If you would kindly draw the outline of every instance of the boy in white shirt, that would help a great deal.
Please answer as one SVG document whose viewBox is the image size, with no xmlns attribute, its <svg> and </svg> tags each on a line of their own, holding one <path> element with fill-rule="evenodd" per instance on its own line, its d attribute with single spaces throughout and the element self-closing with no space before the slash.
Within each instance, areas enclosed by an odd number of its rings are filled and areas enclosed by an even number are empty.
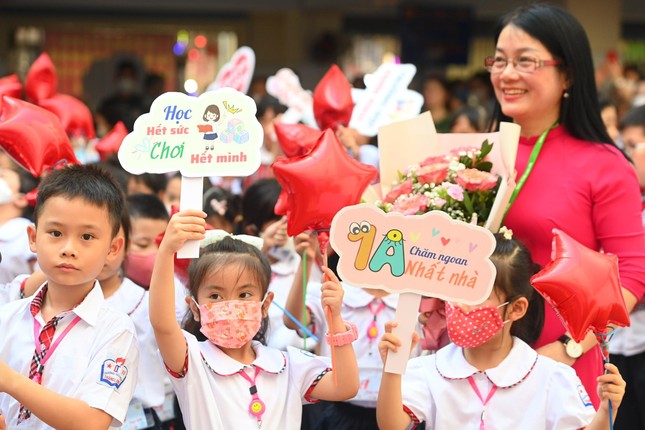
<svg viewBox="0 0 645 430">
<path fill-rule="evenodd" d="M 124 418 L 136 384 L 139 353 L 132 321 L 124 314 L 110 309 L 106 304 L 100 286 L 96 280 L 108 257 L 118 253 L 123 246 L 123 238 L 117 236 L 123 204 L 123 196 L 113 177 L 97 167 L 74 165 L 50 173 L 40 186 L 36 208 L 35 225 L 28 228 L 29 243 L 47 280 L 34 296 L 10 303 L 0 308 L 0 389 L 0 407 L 9 428 L 49 429 L 54 428 L 104 429 L 120 425 Z"/>
</svg>

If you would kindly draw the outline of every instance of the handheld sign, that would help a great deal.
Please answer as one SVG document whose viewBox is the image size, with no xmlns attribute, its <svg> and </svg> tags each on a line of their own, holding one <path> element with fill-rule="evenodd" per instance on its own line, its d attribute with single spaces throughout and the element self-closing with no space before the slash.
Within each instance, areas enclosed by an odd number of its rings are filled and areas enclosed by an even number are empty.
<svg viewBox="0 0 645 430">
<path fill-rule="evenodd" d="M 493 234 L 485 228 L 451 219 L 447 214 L 439 211 L 432 211 L 422 215 L 406 216 L 399 213 L 385 213 L 373 205 L 363 204 L 344 208 L 334 218 L 331 226 L 330 237 L 332 246 L 339 256 L 338 271 L 341 278 L 353 286 L 382 289 L 392 293 L 401 293 L 395 319 L 399 324 L 394 333 L 398 335 L 403 344 L 398 353 L 389 353 L 385 370 L 394 373 L 403 373 L 407 362 L 413 329 L 416 322 L 421 296 L 429 296 L 467 304 L 478 304 L 487 299 L 492 290 L 496 274 L 495 266 L 489 259 L 495 248 L 495 240 Z"/>
<path fill-rule="evenodd" d="M 162 94 L 153 102 L 149 113 L 141 115 L 135 122 L 133 132 L 127 135 L 119 149 L 118 157 L 124 169 L 132 174 L 173 172 L 179 170 L 182 174 L 180 209 L 202 209 L 203 176 L 249 176 L 260 167 L 260 150 L 263 139 L 263 129 L 255 117 L 256 107 L 253 99 L 231 88 L 222 88 L 216 91 L 207 92 L 196 98 L 175 92 Z M 197 258 L 199 251 L 199 241 L 189 241 L 178 254 L 179 258 Z"/>
<path fill-rule="evenodd" d="M 379 128 L 396 121 L 400 121 L 417 116 L 423 105 L 423 96 L 415 91 L 409 90 L 408 86 L 416 73 L 416 67 L 411 64 L 404 64 L 386 63 L 379 66 L 375 73 L 364 76 L 365 90 L 357 89 L 352 89 L 352 97 L 356 102 L 349 126 L 356 129 L 361 134 L 367 136 L 375 136 L 378 132 Z"/>
<path fill-rule="evenodd" d="M 283 68 L 277 71 L 275 75 L 269 77 L 266 82 L 266 88 L 268 93 L 279 100 L 279 102 L 288 107 L 287 111 L 282 116 L 281 122 L 288 124 L 296 124 L 302 121 L 305 124 L 312 127 L 317 127 L 313 112 L 313 96 L 311 92 L 303 89 L 301 85 L 299 77 L 289 68 Z"/>
<path fill-rule="evenodd" d="M 207 91 L 213 91 L 224 87 L 232 88 L 244 94 L 248 92 L 253 76 L 255 68 L 255 54 L 251 47 L 244 46 L 236 50 L 229 62 L 223 65 L 220 69 L 214 81 L 207 87 Z"/>
</svg>

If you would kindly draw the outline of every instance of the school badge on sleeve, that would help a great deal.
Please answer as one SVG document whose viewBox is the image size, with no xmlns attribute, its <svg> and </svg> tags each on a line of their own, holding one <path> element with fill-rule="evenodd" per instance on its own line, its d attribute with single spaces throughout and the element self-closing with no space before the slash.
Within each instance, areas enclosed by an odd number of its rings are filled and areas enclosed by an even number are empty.
<svg viewBox="0 0 645 430">
<path fill-rule="evenodd" d="M 118 389 L 126 379 L 128 373 L 128 369 L 125 365 L 125 358 L 122 357 L 115 360 L 111 359 L 107 359 L 102 363 L 101 374 L 99 382 Z"/>
</svg>

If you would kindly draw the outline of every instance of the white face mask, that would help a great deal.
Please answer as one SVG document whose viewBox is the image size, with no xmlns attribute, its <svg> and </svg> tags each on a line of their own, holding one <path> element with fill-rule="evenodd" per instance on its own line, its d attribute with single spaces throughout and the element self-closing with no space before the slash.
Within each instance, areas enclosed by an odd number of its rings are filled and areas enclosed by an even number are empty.
<svg viewBox="0 0 645 430">
<path fill-rule="evenodd" d="M 279 261 L 288 260 L 295 252 L 295 244 L 293 238 L 289 237 L 283 246 L 275 246 L 269 249 L 268 252 L 269 255 Z"/>
<path fill-rule="evenodd" d="M 8 184 L 4 178 L 0 178 L 0 204 L 5 204 L 11 202 L 13 199 L 14 194 Z"/>
</svg>

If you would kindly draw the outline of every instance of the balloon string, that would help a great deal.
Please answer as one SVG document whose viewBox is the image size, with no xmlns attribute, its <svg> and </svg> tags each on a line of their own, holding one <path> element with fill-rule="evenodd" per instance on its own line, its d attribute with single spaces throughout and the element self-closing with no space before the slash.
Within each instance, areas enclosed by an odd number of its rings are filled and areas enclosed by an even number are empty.
<svg viewBox="0 0 645 430">
<path fill-rule="evenodd" d="M 277 307 L 301 329 L 305 338 L 305 342 L 307 336 L 317 342 L 318 338 L 302 323 L 292 314 L 286 309 L 280 305 L 275 301 L 271 302 Z"/>
<path fill-rule="evenodd" d="M 307 325 L 307 308 L 306 303 L 307 281 L 307 254 L 306 250 L 302 253 L 303 280 L 302 278 L 303 292 L 303 310 L 302 319 L 303 317 L 302 325 Z M 307 329 L 303 334 L 303 347 L 306 351 L 307 347 L 307 334 L 310 333 Z M 315 339 L 315 336 L 311 335 L 309 336 Z"/>
<path fill-rule="evenodd" d="M 332 370 L 334 385 L 338 387 L 337 375 L 336 368 L 337 370 L 336 361 L 336 353 L 333 341 L 328 345 L 330 346 L 331 354 Z M 334 335 L 332 314 L 331 307 L 327 305 L 326 310 L 329 336 L 333 339 Z M 323 254 L 323 258 L 324 266 L 328 268 L 328 260 L 327 251 L 325 250 Z M 329 280 L 328 276 L 324 274 L 323 279 L 324 282 Z"/>
<path fill-rule="evenodd" d="M 595 333 L 600 345 L 603 356 L 603 360 L 604 364 L 610 363 L 609 347 L 609 343 L 614 333 L 614 328 L 609 326 L 609 331 L 604 333 Z M 608 406 L 610 426 L 610 430 L 614 430 L 613 407 L 611 400 L 608 399 Z M 610 372 L 606 369 L 605 369 L 604 373 L 606 374 Z"/>
</svg>

